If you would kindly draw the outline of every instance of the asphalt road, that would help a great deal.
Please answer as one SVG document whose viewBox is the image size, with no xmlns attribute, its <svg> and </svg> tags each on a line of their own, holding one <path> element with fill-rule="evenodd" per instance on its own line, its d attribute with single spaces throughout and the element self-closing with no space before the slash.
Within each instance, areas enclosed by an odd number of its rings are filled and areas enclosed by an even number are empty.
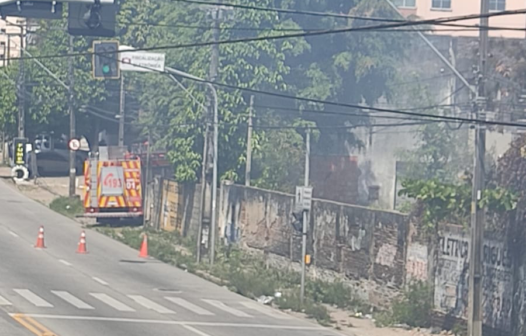
<svg viewBox="0 0 526 336">
<path fill-rule="evenodd" d="M 290 336 L 336 336 L 336 332 L 313 323 L 295 318 L 233 293 L 198 277 L 157 261 L 140 259 L 137 251 L 94 231 L 86 231 L 88 254 L 76 254 L 81 229 L 80 225 L 19 194 L 14 188 L 0 181 L 0 335 L 19 336 L 35 335 L 44 336 L 93 336 L 97 335 L 120 336 L 273 336 L 279 334 Z M 46 249 L 34 249 L 40 225 L 44 225 Z"/>
</svg>

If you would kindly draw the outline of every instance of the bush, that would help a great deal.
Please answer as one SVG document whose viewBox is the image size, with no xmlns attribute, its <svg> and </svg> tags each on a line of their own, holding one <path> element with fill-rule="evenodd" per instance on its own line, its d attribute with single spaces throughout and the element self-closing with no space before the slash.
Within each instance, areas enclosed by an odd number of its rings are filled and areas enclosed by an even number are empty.
<svg viewBox="0 0 526 336">
<path fill-rule="evenodd" d="M 394 301 L 390 311 L 381 313 L 376 316 L 376 323 L 380 326 L 387 326 L 395 324 L 406 324 L 412 327 L 421 327 L 425 328 L 430 326 L 433 303 L 432 292 L 430 286 L 422 282 L 417 282 L 412 284 L 403 292 L 402 297 Z"/>
<path fill-rule="evenodd" d="M 56 198 L 50 203 L 49 207 L 54 211 L 69 217 L 73 218 L 77 215 L 82 214 L 84 210 L 82 201 L 77 197 L 72 198 L 66 197 L 61 196 L 61 197 Z"/>
<path fill-rule="evenodd" d="M 316 302 L 320 302 L 338 307 L 339 308 L 345 308 L 355 304 L 352 293 L 349 287 L 348 287 L 340 281 L 331 282 L 331 283 L 318 280 L 313 281 L 307 282 L 306 289 L 306 294 L 310 297 Z"/>
</svg>

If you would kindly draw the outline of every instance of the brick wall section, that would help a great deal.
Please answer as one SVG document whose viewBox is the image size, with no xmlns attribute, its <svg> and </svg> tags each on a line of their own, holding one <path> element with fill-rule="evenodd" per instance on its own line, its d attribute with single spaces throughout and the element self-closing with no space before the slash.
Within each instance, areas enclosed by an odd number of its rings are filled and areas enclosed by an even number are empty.
<svg viewBox="0 0 526 336">
<path fill-rule="evenodd" d="M 336 272 L 344 279 L 364 288 L 370 301 L 383 306 L 395 291 L 404 285 L 404 262 L 408 221 L 406 216 L 398 213 L 381 211 L 329 201 L 314 200 L 310 221 L 308 240 L 308 251 L 312 256 L 313 263 L 312 267 Z M 225 228 L 230 225 L 239 230 L 239 243 L 249 248 L 253 248 L 284 257 L 293 262 L 299 262 L 301 257 L 301 235 L 293 230 L 291 224 L 294 199 L 292 195 L 236 185 L 223 185 L 220 208 L 219 223 L 220 237 L 224 236 Z"/>
</svg>

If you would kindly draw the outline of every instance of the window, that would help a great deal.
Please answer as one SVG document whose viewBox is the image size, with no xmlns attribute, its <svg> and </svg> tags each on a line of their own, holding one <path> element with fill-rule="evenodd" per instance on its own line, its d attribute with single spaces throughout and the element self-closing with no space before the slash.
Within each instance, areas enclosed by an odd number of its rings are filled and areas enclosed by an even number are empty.
<svg viewBox="0 0 526 336">
<path fill-rule="evenodd" d="M 451 9 L 451 0 L 432 0 L 432 8 L 435 9 Z"/>
<path fill-rule="evenodd" d="M 402 8 L 415 8 L 416 6 L 416 0 L 395 0 L 394 3 L 397 7 Z"/>
<path fill-rule="evenodd" d="M 492 11 L 504 11 L 506 6 L 506 0 L 490 0 L 489 3 L 489 10 Z"/>
</svg>

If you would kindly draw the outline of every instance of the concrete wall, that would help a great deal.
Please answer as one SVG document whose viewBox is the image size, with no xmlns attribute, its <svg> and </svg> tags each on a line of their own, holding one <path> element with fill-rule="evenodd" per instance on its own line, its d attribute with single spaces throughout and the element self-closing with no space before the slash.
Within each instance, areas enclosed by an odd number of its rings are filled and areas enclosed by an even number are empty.
<svg viewBox="0 0 526 336">
<path fill-rule="evenodd" d="M 400 213 L 381 211 L 329 201 L 313 200 L 308 239 L 308 252 L 312 257 L 311 273 L 316 269 L 334 272 L 332 277 L 339 277 L 352 283 L 368 301 L 376 305 L 385 305 L 389 300 L 403 285 L 405 281 L 404 261 L 408 226 L 408 218 Z M 292 263 L 301 261 L 301 235 L 293 230 L 291 214 L 293 210 L 294 196 L 287 194 L 234 185 L 223 185 L 221 189 L 221 201 L 219 209 L 219 234 L 225 242 L 237 242 L 248 248 L 260 250 L 279 256 Z"/>
</svg>

